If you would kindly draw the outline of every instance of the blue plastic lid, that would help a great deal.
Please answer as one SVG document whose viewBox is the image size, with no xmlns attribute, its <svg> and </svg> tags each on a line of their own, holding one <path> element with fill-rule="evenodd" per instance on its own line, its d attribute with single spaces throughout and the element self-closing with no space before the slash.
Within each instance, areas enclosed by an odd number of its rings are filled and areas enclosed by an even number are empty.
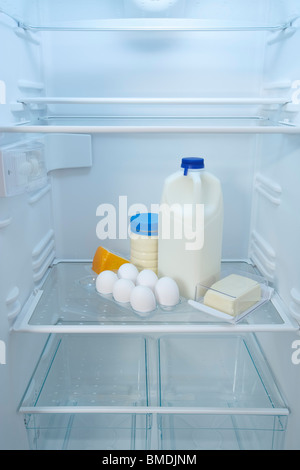
<svg viewBox="0 0 300 470">
<path fill-rule="evenodd" d="M 150 236 L 154 236 L 158 235 L 158 213 L 140 213 L 135 215 L 130 218 L 130 226 L 131 232 L 142 235 Z"/>
<path fill-rule="evenodd" d="M 203 158 L 193 157 L 189 157 L 187 158 L 182 158 L 181 167 L 182 168 L 184 168 L 184 175 L 187 175 L 189 169 L 203 169 L 204 167 L 204 160 Z"/>
</svg>

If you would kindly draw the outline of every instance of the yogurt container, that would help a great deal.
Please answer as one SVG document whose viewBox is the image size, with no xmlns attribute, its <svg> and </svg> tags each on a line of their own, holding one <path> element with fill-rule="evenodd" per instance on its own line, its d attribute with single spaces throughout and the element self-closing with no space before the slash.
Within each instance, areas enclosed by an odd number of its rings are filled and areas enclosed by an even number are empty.
<svg viewBox="0 0 300 470">
<path fill-rule="evenodd" d="M 145 269 L 149 269 L 157 273 L 158 265 L 158 214 L 154 213 L 140 213 L 131 217 L 130 222 L 130 252 L 131 250 L 130 262 L 136 266 L 140 270 Z"/>
</svg>

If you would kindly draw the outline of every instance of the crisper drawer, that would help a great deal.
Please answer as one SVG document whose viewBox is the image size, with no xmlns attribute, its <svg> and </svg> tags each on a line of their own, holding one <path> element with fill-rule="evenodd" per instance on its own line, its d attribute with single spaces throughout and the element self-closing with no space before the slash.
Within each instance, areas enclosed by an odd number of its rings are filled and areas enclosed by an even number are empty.
<svg viewBox="0 0 300 470">
<path fill-rule="evenodd" d="M 160 407 L 169 409 L 170 413 L 160 414 L 158 420 L 161 449 L 227 449 L 264 450 L 281 449 L 284 444 L 284 438 L 287 422 L 288 410 L 277 388 L 267 364 L 254 337 L 249 335 L 197 335 L 185 337 L 178 337 L 165 336 L 159 340 L 159 383 Z"/>
<path fill-rule="evenodd" d="M 25 414 L 25 422 L 28 434 L 30 448 L 35 450 L 112 449 L 147 449 L 149 437 L 149 416 L 132 412 L 136 407 L 143 407 L 147 410 L 148 400 L 146 348 L 146 339 L 137 336 L 107 335 L 81 335 L 50 336 L 39 361 L 21 404 L 20 411 Z"/>
</svg>

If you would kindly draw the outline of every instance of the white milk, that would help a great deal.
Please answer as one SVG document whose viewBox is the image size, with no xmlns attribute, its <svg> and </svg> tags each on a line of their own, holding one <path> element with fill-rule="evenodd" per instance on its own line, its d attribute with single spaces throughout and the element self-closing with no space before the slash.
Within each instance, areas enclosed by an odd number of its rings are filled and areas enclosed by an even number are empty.
<svg viewBox="0 0 300 470">
<path fill-rule="evenodd" d="M 223 200 L 220 182 L 216 177 L 204 170 L 204 160 L 200 158 L 183 158 L 181 166 L 184 169 L 169 176 L 165 181 L 160 208 L 159 221 L 158 262 L 158 277 L 167 276 L 172 277 L 178 284 L 181 295 L 194 300 L 196 284 L 201 283 L 209 285 L 217 280 L 220 272 L 222 243 L 223 219 Z"/>
</svg>

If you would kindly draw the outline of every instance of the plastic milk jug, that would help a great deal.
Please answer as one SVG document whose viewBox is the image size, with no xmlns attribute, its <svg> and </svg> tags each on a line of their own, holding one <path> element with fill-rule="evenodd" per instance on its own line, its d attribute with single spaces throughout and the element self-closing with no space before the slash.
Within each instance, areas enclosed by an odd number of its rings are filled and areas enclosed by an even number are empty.
<svg viewBox="0 0 300 470">
<path fill-rule="evenodd" d="M 204 169 L 204 158 L 183 158 L 181 165 L 182 170 L 178 171 L 171 175 L 165 180 L 160 207 L 159 216 L 158 261 L 158 277 L 167 276 L 172 277 L 178 284 L 181 295 L 189 299 L 195 299 L 196 284 L 210 285 L 217 280 L 220 273 L 221 262 L 223 220 L 223 201 L 221 185 L 219 180 Z"/>
</svg>

